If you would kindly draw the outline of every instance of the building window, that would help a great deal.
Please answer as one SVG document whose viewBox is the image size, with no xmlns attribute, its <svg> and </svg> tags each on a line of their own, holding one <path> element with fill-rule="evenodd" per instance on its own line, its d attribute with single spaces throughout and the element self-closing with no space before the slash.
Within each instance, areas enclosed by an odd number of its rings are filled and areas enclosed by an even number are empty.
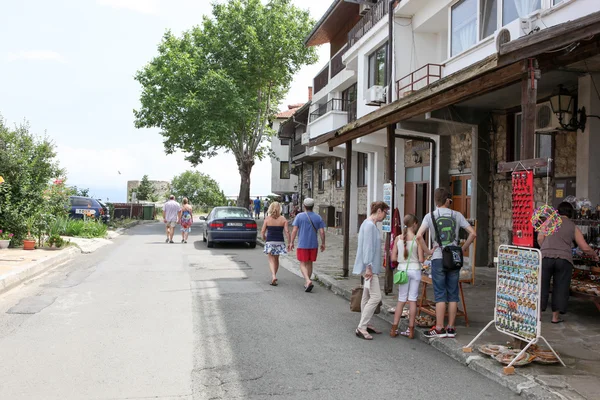
<svg viewBox="0 0 600 400">
<path fill-rule="evenodd" d="M 559 4 L 563 2 L 565 0 L 553 0 L 553 4 L 554 6 Z"/>
<path fill-rule="evenodd" d="M 285 146 L 290 145 L 290 139 L 288 138 L 284 139 L 280 139 L 280 142 L 282 146 Z"/>
<path fill-rule="evenodd" d="M 344 174 L 345 164 L 344 160 L 340 159 L 336 159 L 336 172 L 335 174 L 336 188 L 343 188 L 344 186 Z"/>
<path fill-rule="evenodd" d="M 284 161 L 280 162 L 280 179 L 289 179 L 290 177 L 290 173 L 289 162 L 287 161 Z"/>
<path fill-rule="evenodd" d="M 451 56 L 454 56 L 472 47 L 477 41 L 477 0 L 462 0 L 451 7 Z"/>
<path fill-rule="evenodd" d="M 349 104 L 355 102 L 357 98 L 357 88 L 356 84 L 354 84 L 342 92 L 342 111 L 348 111 L 349 107 L 348 109 Z"/>
<path fill-rule="evenodd" d="M 550 133 L 536 133 L 535 138 L 535 158 L 541 158 L 546 159 L 553 158 L 553 135 Z M 548 166 L 543 168 L 539 168 L 536 170 L 538 174 L 545 175 L 548 173 Z M 552 169 L 549 170 L 552 172 Z"/>
<path fill-rule="evenodd" d="M 323 173 L 324 167 L 323 163 L 319 163 L 318 170 L 318 190 L 320 191 L 324 191 L 324 186 Z"/>
<path fill-rule="evenodd" d="M 502 15 L 503 27 L 518 18 L 524 18 L 535 11 L 541 8 L 541 0 L 504 0 L 502 7 Z"/>
<path fill-rule="evenodd" d="M 367 187 L 368 167 L 368 153 L 358 153 L 357 162 L 357 187 Z"/>
<path fill-rule="evenodd" d="M 498 0 L 480 0 L 480 39 L 488 38 L 486 37 L 493 35 L 497 28 L 498 24 Z"/>
<path fill-rule="evenodd" d="M 379 48 L 369 56 L 368 61 L 369 65 L 368 86 L 369 87 L 376 85 L 383 86 L 387 86 L 387 43 Z"/>
</svg>

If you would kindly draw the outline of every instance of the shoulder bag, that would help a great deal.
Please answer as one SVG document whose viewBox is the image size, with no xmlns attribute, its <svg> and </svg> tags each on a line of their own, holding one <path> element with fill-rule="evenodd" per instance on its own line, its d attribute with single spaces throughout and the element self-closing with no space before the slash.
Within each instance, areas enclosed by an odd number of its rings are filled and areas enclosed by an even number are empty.
<svg viewBox="0 0 600 400">
<path fill-rule="evenodd" d="M 408 266 L 412 257 L 412 253 L 414 244 L 416 240 L 416 236 L 415 236 L 412 241 L 410 250 L 409 255 L 406 261 L 406 265 L 405 270 L 399 270 L 394 274 L 393 279 L 394 283 L 400 285 L 402 285 L 408 283 L 408 276 L 407 272 Z M 398 253 L 400 251 L 399 247 L 398 249 Z"/>
<path fill-rule="evenodd" d="M 431 217 L 434 228 L 436 235 L 436 240 L 442 249 L 442 263 L 444 271 L 453 271 L 460 270 L 463 265 L 463 254 L 462 247 L 451 244 L 446 246 L 443 246 L 439 238 L 440 237 L 437 224 L 434 216 L 434 212 L 431 212 Z"/>
<path fill-rule="evenodd" d="M 308 213 L 309 212 L 305 212 L 305 213 L 313 228 L 316 234 L 317 232 L 318 234 L 318 231 Z"/>
</svg>

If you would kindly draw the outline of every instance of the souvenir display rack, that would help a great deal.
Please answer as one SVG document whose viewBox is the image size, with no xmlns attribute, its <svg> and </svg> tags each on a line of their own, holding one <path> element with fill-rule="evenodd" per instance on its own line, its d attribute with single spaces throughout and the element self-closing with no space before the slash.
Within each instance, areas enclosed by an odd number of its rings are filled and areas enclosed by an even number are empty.
<svg viewBox="0 0 600 400">
<path fill-rule="evenodd" d="M 504 369 L 504 374 L 514 374 L 514 363 L 523 357 L 528 348 L 542 339 L 561 363 L 566 366 L 541 333 L 540 303 L 541 281 L 541 252 L 537 249 L 516 246 L 500 245 L 498 252 L 498 265 L 496 279 L 496 296 L 494 318 L 468 345 L 463 348 L 463 352 L 472 352 L 472 346 L 493 323 L 497 331 L 528 343 Z"/>
<path fill-rule="evenodd" d="M 517 246 L 533 247 L 534 241 L 534 229 L 530 221 L 531 216 L 534 210 L 534 195 L 533 174 L 533 170 L 522 170 L 512 172 L 512 219 L 513 223 L 512 230 L 512 243 Z"/>
</svg>

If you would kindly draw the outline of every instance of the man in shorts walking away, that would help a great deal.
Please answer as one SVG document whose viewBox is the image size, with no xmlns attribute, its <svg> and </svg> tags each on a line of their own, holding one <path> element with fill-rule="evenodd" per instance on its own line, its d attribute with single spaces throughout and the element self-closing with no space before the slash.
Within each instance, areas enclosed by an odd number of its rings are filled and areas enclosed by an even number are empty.
<svg viewBox="0 0 600 400">
<path fill-rule="evenodd" d="M 181 208 L 178 202 L 175 201 L 175 196 L 171 195 L 168 201 L 164 204 L 163 209 L 163 218 L 166 225 L 166 232 L 167 236 L 166 243 L 174 243 L 173 241 L 174 231 L 176 226 L 179 221 L 179 215 Z"/>
<path fill-rule="evenodd" d="M 300 268 L 305 280 L 305 292 L 311 292 L 314 286 L 311 280 L 313 265 L 317 258 L 318 246 L 318 232 L 321 238 L 321 251 L 325 251 L 325 223 L 319 215 L 313 212 L 314 202 L 313 198 L 306 198 L 303 203 L 305 209 L 305 213 L 298 213 L 293 222 L 293 229 L 289 246 L 289 251 L 293 250 L 296 236 L 298 235 L 299 239 L 297 253 L 297 258 L 300 262 Z"/>
<path fill-rule="evenodd" d="M 459 284 L 460 270 L 445 270 L 443 266 L 442 248 L 451 245 L 457 246 L 459 241 L 459 232 L 461 228 L 466 230 L 469 235 L 462 248 L 464 254 L 476 237 L 475 231 L 461 213 L 450 209 L 452 201 L 452 196 L 446 188 L 437 188 L 434 193 L 434 198 L 436 206 L 436 210 L 426 215 L 417 234 L 417 240 L 426 255 L 432 255 L 432 262 L 431 269 L 436 307 L 436 324 L 424 336 L 431 338 L 439 337 L 443 338 L 448 337 L 452 338 L 456 337 L 455 322 L 459 297 Z M 429 249 L 423 237 L 428 228 L 433 244 L 433 250 Z M 444 329 L 444 321 L 446 310 L 446 303 L 448 303 L 448 325 Z M 436 232 L 432 218 L 432 213 L 438 228 L 439 238 Z"/>
</svg>

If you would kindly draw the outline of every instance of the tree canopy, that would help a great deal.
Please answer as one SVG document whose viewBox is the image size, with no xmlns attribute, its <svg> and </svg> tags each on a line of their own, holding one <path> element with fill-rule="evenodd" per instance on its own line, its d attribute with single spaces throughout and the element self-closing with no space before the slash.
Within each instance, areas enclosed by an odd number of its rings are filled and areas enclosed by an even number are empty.
<svg viewBox="0 0 600 400">
<path fill-rule="evenodd" d="M 193 206 L 207 207 L 212 207 L 226 205 L 227 201 L 223 192 L 220 188 L 217 182 L 208 175 L 195 171 L 189 171 L 189 170 L 173 178 L 171 185 L 172 193 L 180 200 L 186 196 Z"/>
<path fill-rule="evenodd" d="M 317 60 L 315 49 L 305 47 L 303 41 L 314 24 L 307 10 L 302 10 L 292 5 L 290 0 L 268 0 L 265 5 L 261 0 L 232 0 L 222 4 L 213 4 L 212 17 L 204 17 L 200 26 L 195 27 L 179 36 L 166 32 L 158 48 L 158 55 L 134 77 L 142 85 L 141 107 L 134 111 L 136 128 L 159 127 L 165 139 L 164 143 L 167 154 L 181 149 L 194 167 L 220 150 L 233 153 L 241 179 L 238 205 L 246 206 L 249 200 L 250 174 L 256 158 L 261 159 L 269 154 L 268 139 L 272 134 L 267 123 L 275 115 L 277 106 L 289 88 L 295 73 L 304 65 L 313 63 Z"/>
<path fill-rule="evenodd" d="M 144 175 L 141 180 L 139 186 L 134 190 L 136 193 L 136 199 L 144 201 L 157 201 L 156 191 L 153 185 L 149 180 L 148 175 Z"/>
<path fill-rule="evenodd" d="M 27 217 L 45 212 L 49 205 L 55 204 L 47 200 L 52 179 L 64 175 L 64 171 L 59 167 L 54 145 L 47 137 L 39 137 L 31 133 L 27 124 L 22 124 L 10 129 L 0 117 L 0 175 L 5 180 L 0 185 L 0 229 L 15 234 L 16 241 L 20 241 L 27 233 L 25 221 Z M 59 205 L 64 210 L 64 202 Z M 68 197 L 62 196 L 63 201 Z"/>
</svg>

